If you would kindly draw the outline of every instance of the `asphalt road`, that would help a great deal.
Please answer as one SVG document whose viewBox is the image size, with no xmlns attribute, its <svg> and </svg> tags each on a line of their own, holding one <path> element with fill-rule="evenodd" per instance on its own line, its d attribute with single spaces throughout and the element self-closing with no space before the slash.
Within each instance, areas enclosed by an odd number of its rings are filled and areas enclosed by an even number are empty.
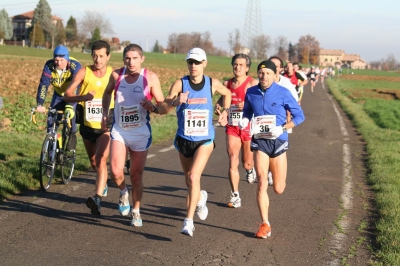
<svg viewBox="0 0 400 266">
<path fill-rule="evenodd" d="M 270 196 L 270 220 L 273 235 L 267 239 L 255 239 L 254 235 L 261 222 L 255 200 L 256 184 L 247 184 L 244 169 L 240 168 L 241 177 L 240 188 L 242 207 L 237 209 L 226 208 L 230 192 L 228 177 L 228 159 L 225 148 L 225 135 L 222 127 L 217 127 L 216 147 L 202 176 L 202 189 L 208 191 L 209 199 L 208 203 L 209 215 L 205 221 L 200 221 L 195 215 L 195 232 L 192 238 L 179 233 L 186 213 L 185 208 L 186 186 L 176 150 L 170 149 L 172 141 L 151 147 L 144 176 L 144 194 L 141 211 L 144 226 L 140 228 L 129 227 L 130 218 L 121 216 L 117 209 L 119 190 L 109 181 L 108 196 L 102 200 L 102 216 L 96 217 L 91 215 L 85 204 L 86 198 L 94 194 L 94 172 L 74 177 L 69 185 L 53 184 L 49 192 L 30 191 L 0 204 L 0 265 L 315 265 L 340 265 L 344 262 L 354 265 L 366 265 L 371 258 L 368 247 L 372 242 L 371 232 L 360 233 L 358 229 L 365 223 L 371 223 L 371 193 L 365 183 L 363 161 L 365 154 L 363 143 L 344 114 L 319 83 L 313 94 L 306 85 L 302 106 L 307 120 L 294 130 L 289 139 L 287 188 L 282 195 L 275 194 L 272 188 L 267 189 Z"/>
</svg>

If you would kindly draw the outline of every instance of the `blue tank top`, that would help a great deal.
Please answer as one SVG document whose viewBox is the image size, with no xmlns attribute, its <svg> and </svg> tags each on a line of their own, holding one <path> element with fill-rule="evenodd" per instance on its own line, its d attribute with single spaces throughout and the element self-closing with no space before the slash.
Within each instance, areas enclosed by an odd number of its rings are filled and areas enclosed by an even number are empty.
<svg viewBox="0 0 400 266">
<path fill-rule="evenodd" d="M 176 110 L 178 120 L 178 126 L 177 135 L 185 139 L 192 141 L 198 141 L 210 139 L 214 139 L 215 135 L 215 132 L 212 120 L 213 118 L 212 91 L 210 78 L 208 76 L 204 76 L 204 86 L 199 90 L 192 89 L 189 82 L 189 76 L 186 76 L 181 79 L 182 83 L 182 93 L 189 91 L 188 101 L 178 106 Z"/>
</svg>

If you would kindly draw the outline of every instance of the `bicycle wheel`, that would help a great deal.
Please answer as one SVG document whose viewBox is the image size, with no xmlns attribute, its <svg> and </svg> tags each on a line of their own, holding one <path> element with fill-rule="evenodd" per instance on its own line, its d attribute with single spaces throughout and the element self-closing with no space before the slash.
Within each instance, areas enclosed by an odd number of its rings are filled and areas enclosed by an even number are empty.
<svg viewBox="0 0 400 266">
<path fill-rule="evenodd" d="M 41 189 L 46 192 L 49 188 L 51 184 L 52 180 L 54 176 L 55 167 L 55 163 L 54 156 L 52 156 L 53 149 L 53 145 L 55 145 L 54 140 L 51 136 L 47 135 L 43 143 L 40 160 L 39 175 L 40 173 L 40 181 Z"/>
<path fill-rule="evenodd" d="M 61 158 L 61 170 L 62 180 L 64 184 L 68 184 L 70 181 L 72 177 L 74 169 L 75 164 L 76 154 L 75 150 L 69 150 L 68 148 L 68 144 L 70 141 L 70 136 L 69 136 L 63 147 L 63 152 Z"/>
</svg>

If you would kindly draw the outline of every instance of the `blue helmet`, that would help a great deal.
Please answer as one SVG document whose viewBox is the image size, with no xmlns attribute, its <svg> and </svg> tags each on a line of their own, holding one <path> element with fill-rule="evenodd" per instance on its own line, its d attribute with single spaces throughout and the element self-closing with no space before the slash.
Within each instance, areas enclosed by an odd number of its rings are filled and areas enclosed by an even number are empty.
<svg viewBox="0 0 400 266">
<path fill-rule="evenodd" d="M 53 54 L 54 58 L 59 57 L 63 57 L 67 60 L 69 61 L 69 52 L 67 47 L 60 45 L 58 46 L 54 49 L 54 50 Z"/>
</svg>

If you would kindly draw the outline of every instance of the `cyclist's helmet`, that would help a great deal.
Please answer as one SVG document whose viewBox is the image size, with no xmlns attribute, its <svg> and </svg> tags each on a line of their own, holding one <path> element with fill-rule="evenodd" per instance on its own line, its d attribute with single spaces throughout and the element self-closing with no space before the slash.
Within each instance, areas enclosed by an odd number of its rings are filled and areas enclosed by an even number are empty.
<svg viewBox="0 0 400 266">
<path fill-rule="evenodd" d="M 58 57 L 62 57 L 69 61 L 69 53 L 68 48 L 62 45 L 58 45 L 60 46 L 57 46 L 54 50 L 53 54 L 54 58 Z"/>
</svg>

